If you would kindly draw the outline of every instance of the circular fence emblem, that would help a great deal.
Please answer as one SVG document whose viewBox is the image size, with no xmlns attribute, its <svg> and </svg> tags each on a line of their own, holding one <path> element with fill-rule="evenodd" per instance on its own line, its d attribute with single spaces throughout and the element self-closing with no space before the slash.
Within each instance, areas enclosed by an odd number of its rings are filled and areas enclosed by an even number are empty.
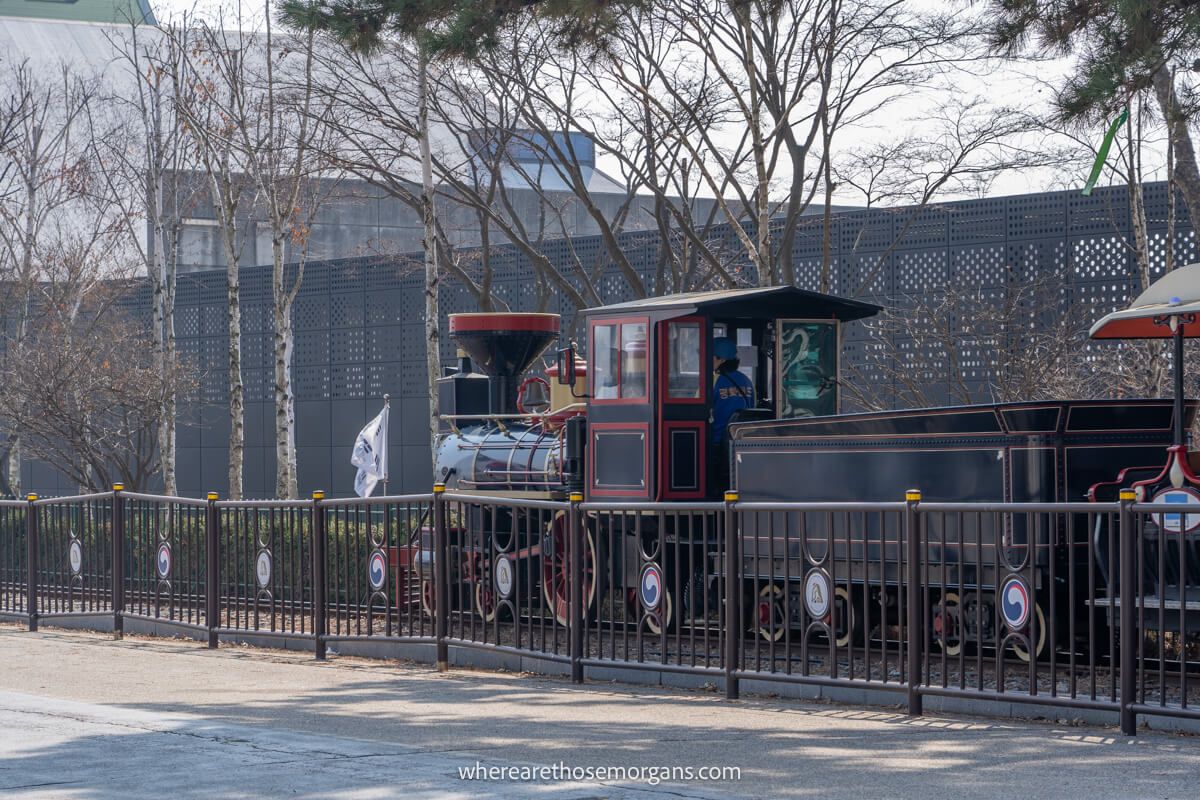
<svg viewBox="0 0 1200 800">
<path fill-rule="evenodd" d="M 502 555 L 497 557 L 494 566 L 494 579 L 495 587 L 499 595 L 504 598 L 508 598 L 513 591 L 515 574 L 512 562 L 507 556 Z"/>
<path fill-rule="evenodd" d="M 1153 498 L 1153 502 L 1176 505 L 1180 505 L 1180 510 L 1195 513 L 1169 513 L 1158 515 L 1161 520 L 1160 524 L 1163 529 L 1170 533 L 1191 532 L 1200 527 L 1200 495 L 1190 489 L 1169 489 L 1159 493 Z"/>
<path fill-rule="evenodd" d="M 368 564 L 368 577 L 371 588 L 375 591 L 380 591 L 384 586 L 386 582 L 387 566 L 387 561 L 386 557 L 382 551 L 376 550 L 369 555 Z"/>
<path fill-rule="evenodd" d="M 158 549 L 156 564 L 157 572 L 160 578 L 164 579 L 168 578 L 171 570 L 172 560 L 171 547 L 166 543 L 162 543 Z"/>
<path fill-rule="evenodd" d="M 831 598 L 831 583 L 827 574 L 823 570 L 815 569 L 809 572 L 805 579 L 804 590 L 804 600 L 805 608 L 810 617 L 817 619 L 823 619 L 829 614 Z"/>
<path fill-rule="evenodd" d="M 273 567 L 271 555 L 268 550 L 262 550 L 258 555 L 256 562 L 256 576 L 259 586 L 265 589 L 270 584 L 272 575 Z"/>
<path fill-rule="evenodd" d="M 1008 578 L 1002 586 L 1000 603 L 1001 615 L 1005 623 L 1010 629 L 1015 631 L 1023 629 L 1029 623 L 1031 604 L 1029 589 L 1023 579 L 1014 576 Z"/>
<path fill-rule="evenodd" d="M 648 564 L 643 569 L 639 586 L 639 592 L 642 605 L 648 610 L 655 610 L 661 601 L 663 581 L 661 569 L 655 564 Z"/>
<path fill-rule="evenodd" d="M 69 550 L 68 554 L 70 567 L 72 572 L 77 575 L 81 572 L 82 562 L 82 548 L 81 544 L 78 540 L 72 539 L 69 545 Z"/>
</svg>

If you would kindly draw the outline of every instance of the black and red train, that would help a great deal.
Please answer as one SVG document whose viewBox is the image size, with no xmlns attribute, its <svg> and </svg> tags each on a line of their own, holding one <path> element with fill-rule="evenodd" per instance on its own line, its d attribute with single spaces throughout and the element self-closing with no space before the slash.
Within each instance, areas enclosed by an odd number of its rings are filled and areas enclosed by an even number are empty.
<svg viewBox="0 0 1200 800">
<path fill-rule="evenodd" d="M 460 349 L 460 367 L 441 379 L 439 408 L 444 430 L 437 449 L 436 479 L 453 492 L 555 500 L 581 491 L 588 502 L 687 504 L 722 498 L 710 464 L 715 451 L 730 459 L 729 476 L 742 501 L 793 502 L 826 501 L 866 503 L 901 500 L 906 489 L 921 488 L 925 502 L 1075 502 L 1137 476 L 1126 469 L 1161 463 L 1172 438 L 1175 412 L 1170 400 L 1027 402 L 841 415 L 839 363 L 843 324 L 878 313 L 877 306 L 789 287 L 687 293 L 583 311 L 588 363 L 565 347 L 545 380 L 526 373 L 560 334 L 557 314 L 451 314 L 449 333 Z M 1086 559 L 1101 532 L 1083 530 L 1071 542 L 1040 529 L 1016 530 L 977 528 L 960 547 L 1026 544 L 1037 554 L 1032 587 L 1042 649 L 1056 572 L 1063 574 L 1070 559 Z M 800 572 L 769 567 L 782 559 L 746 556 L 744 573 L 748 627 L 770 638 L 798 622 Z M 834 628 L 845 642 L 853 635 L 855 610 L 870 602 L 885 608 L 899 581 L 878 530 L 864 530 L 860 564 L 837 583 Z M 587 527 L 585 603 L 594 608 L 603 590 L 623 589 L 632 603 L 641 574 L 635 559 L 620 557 L 629 534 L 605 528 L 604 517 L 595 514 Z M 723 443 L 712 440 L 712 341 L 722 335 L 737 343 L 740 368 L 755 385 L 756 406 L 737 413 Z M 565 619 L 562 518 L 556 516 L 539 535 L 506 550 L 535 562 L 536 589 L 559 622 Z M 693 585 L 711 546 L 649 512 L 636 536 L 675 540 L 662 589 Z M 952 571 L 951 582 L 983 610 L 957 616 L 996 620 L 997 568 L 963 566 L 963 556 L 948 544 L 929 551 L 932 560 Z M 475 611 L 488 619 L 495 611 L 489 580 L 499 565 L 479 562 L 456 571 L 456 580 L 475 583 Z M 677 623 L 689 597 L 663 599 L 645 619 L 654 631 Z M 483 502 L 460 523 L 464 531 L 503 528 Z M 768 548 L 766 534 L 747 524 L 741 534 L 746 554 Z M 988 641 L 989 630 L 960 630 L 960 638 Z M 934 598 L 929 606 L 945 612 L 949 598 Z M 1190 425 L 1196 405 L 1186 405 L 1184 426 Z"/>
</svg>

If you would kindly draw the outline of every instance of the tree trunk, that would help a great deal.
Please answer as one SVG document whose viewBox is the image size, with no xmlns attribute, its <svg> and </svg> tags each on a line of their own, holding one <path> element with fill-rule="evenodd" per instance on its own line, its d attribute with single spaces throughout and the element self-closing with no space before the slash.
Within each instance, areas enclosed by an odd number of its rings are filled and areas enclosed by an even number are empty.
<svg viewBox="0 0 1200 800">
<path fill-rule="evenodd" d="M 153 344 L 160 374 L 165 374 L 169 366 L 165 338 L 166 325 L 164 315 L 166 304 L 164 279 L 167 241 L 161 206 L 157 201 L 161 187 L 158 181 L 152 178 L 149 188 L 151 195 L 151 206 L 149 213 L 153 220 L 153 256 L 147 267 L 152 288 Z M 171 438 L 168 431 L 167 399 L 164 395 L 157 430 L 157 444 L 161 455 L 160 466 L 164 487 L 164 493 L 169 494 L 168 463 L 174 464 L 168 457 L 171 447 Z"/>
<path fill-rule="evenodd" d="M 165 380 L 176 364 L 174 318 L 177 254 L 176 247 L 178 236 L 171 242 L 165 219 L 166 212 L 165 157 L 162 112 L 164 103 L 159 84 L 153 82 L 148 85 L 150 93 L 148 108 L 143 105 L 143 114 L 149 114 L 149 119 L 142 118 L 149 125 L 147 147 L 147 213 L 153 228 L 153 255 L 148 259 L 147 268 L 153 287 L 154 344 L 157 356 L 159 374 Z M 162 396 L 159 412 L 157 443 L 160 456 L 160 469 L 165 495 L 178 495 L 176 472 L 176 398 L 173 389 Z M 171 214 L 179 215 L 179 198 L 176 190 Z M 172 185 L 177 190 L 178 180 L 176 175 Z"/>
<path fill-rule="evenodd" d="M 162 408 L 160 455 L 161 472 L 164 483 L 164 493 L 169 496 L 178 496 L 176 465 L 177 398 L 174 389 L 175 382 L 171 379 L 167 383 L 169 390 L 165 393 Z M 165 342 L 164 354 L 165 368 L 160 374 L 165 378 L 169 378 L 178 362 L 174 326 L 174 297 L 175 293 L 172 289 L 167 292 L 168 302 L 165 308 L 164 320 Z M 174 283 L 174 274 L 170 281 Z"/>
<path fill-rule="evenodd" d="M 31 296 L 34 278 L 33 271 L 34 249 L 37 233 L 36 221 L 38 196 L 38 163 L 36 159 L 31 159 L 30 173 L 25 186 L 27 203 L 24 235 L 22 243 L 21 268 L 22 296 L 13 351 L 9 355 L 18 359 L 23 358 L 24 341 L 30 312 Z M 16 498 L 22 495 L 21 467 L 21 456 L 22 448 L 20 430 L 14 432 L 10 449 L 8 477 L 11 490 Z"/>
<path fill-rule="evenodd" d="M 1182 194 L 1194 229 L 1200 231 L 1200 170 L 1185 114 L 1180 111 L 1180 103 L 1173 84 L 1172 72 L 1164 66 L 1153 76 L 1153 88 L 1160 109 L 1169 126 L 1169 137 L 1174 157 L 1174 172 L 1175 184 Z"/>
<path fill-rule="evenodd" d="M 830 160 L 826 151 L 824 159 L 825 183 L 823 205 L 822 248 L 822 260 L 818 291 L 827 294 L 831 292 L 832 282 L 832 201 L 833 185 L 830 173 Z"/>
<path fill-rule="evenodd" d="M 282 235 L 273 231 L 274 351 L 274 374 L 275 378 L 274 395 L 276 410 L 276 493 L 278 497 L 292 499 L 298 497 L 294 435 L 294 399 L 291 381 L 291 370 L 294 339 L 291 316 L 292 303 L 288 289 L 284 284 L 284 251 Z"/>
<path fill-rule="evenodd" d="M 178 362 L 174 324 L 174 309 L 176 293 L 176 266 L 178 262 L 178 230 L 176 235 L 172 237 L 172 248 L 169 255 L 164 252 L 162 280 L 162 361 L 160 365 L 160 375 L 171 389 L 165 393 L 161 409 L 159 452 L 160 450 L 160 468 L 164 483 L 164 493 L 169 496 L 178 496 L 176 469 L 176 420 L 177 400 L 174 390 L 174 381 L 167 381 Z"/>
<path fill-rule="evenodd" d="M 756 179 L 755 200 L 756 247 L 758 258 L 758 286 L 773 286 L 778 283 L 770 233 L 770 213 L 769 190 L 770 175 L 767 165 L 766 143 L 762 135 L 761 103 L 758 94 L 757 79 L 753 70 L 748 69 L 747 74 L 749 81 L 751 117 L 750 121 L 753 146 Z M 749 12 L 747 12 L 746 32 L 747 46 L 747 65 L 751 64 L 753 37 L 750 29 Z"/>
<path fill-rule="evenodd" d="M 230 424 L 228 487 L 229 499 L 239 500 L 243 497 L 244 427 L 244 388 L 241 361 L 241 328 L 239 267 L 236 257 L 227 260 L 227 319 L 229 340 L 228 351 L 229 406 Z"/>
<path fill-rule="evenodd" d="M 424 230 L 425 298 L 425 320 L 428 403 L 429 403 L 430 463 L 436 463 L 436 448 L 439 424 L 437 401 L 437 381 L 440 371 L 439 297 L 439 276 L 437 252 L 436 216 L 429 123 L 428 55 L 423 46 L 419 53 L 418 76 L 418 121 L 422 175 L 421 207 Z"/>
<path fill-rule="evenodd" d="M 1139 126 L 1139 136 L 1136 142 L 1132 133 L 1132 117 L 1127 123 L 1130 158 L 1129 183 L 1130 203 L 1132 224 L 1135 240 L 1135 256 L 1138 284 L 1134 296 L 1146 290 L 1150 283 L 1150 272 L 1147 225 L 1141 181 L 1140 158 L 1139 154 L 1141 143 Z"/>
<path fill-rule="evenodd" d="M 1133 113 L 1126 124 L 1130 161 L 1128 189 L 1129 187 L 1131 217 L 1134 239 L 1137 285 L 1132 295 L 1136 296 L 1150 285 L 1150 273 L 1147 225 L 1141 181 L 1142 177 L 1140 160 L 1141 134 L 1139 110 L 1139 126 L 1136 140 L 1133 130 Z M 1151 347 L 1147 349 L 1145 361 L 1149 378 L 1150 389 L 1154 396 L 1162 396 L 1167 373 L 1160 348 Z"/>
<path fill-rule="evenodd" d="M 238 247 L 237 211 L 239 194 L 235 192 L 228 154 L 224 154 L 220 161 L 222 172 L 219 176 L 215 169 L 209 169 L 213 196 L 219 204 L 221 233 L 227 268 L 227 327 L 229 340 L 227 358 L 230 430 L 229 445 L 228 495 L 231 500 L 243 499 L 245 426 L 244 419 L 244 387 L 241 358 L 242 353 L 240 299 L 240 255 Z"/>
<path fill-rule="evenodd" d="M 14 433 L 10 440 L 7 476 L 10 490 L 15 497 L 19 498 L 22 494 L 21 483 L 21 440 L 19 435 Z"/>
</svg>

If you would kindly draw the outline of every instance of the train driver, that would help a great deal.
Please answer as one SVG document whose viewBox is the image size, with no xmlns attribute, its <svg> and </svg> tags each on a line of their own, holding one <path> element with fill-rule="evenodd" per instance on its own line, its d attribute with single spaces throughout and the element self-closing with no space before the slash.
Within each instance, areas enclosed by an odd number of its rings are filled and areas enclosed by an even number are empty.
<svg viewBox="0 0 1200 800">
<path fill-rule="evenodd" d="M 752 408 L 755 404 L 753 383 L 747 376 L 740 372 L 737 346 L 733 339 L 726 337 L 714 338 L 713 353 L 713 369 L 716 375 L 713 383 L 710 437 L 711 446 L 710 467 L 711 482 L 710 489 L 715 492 L 723 492 L 729 484 L 727 443 L 726 432 L 730 419 L 736 411 L 746 408 Z"/>
</svg>

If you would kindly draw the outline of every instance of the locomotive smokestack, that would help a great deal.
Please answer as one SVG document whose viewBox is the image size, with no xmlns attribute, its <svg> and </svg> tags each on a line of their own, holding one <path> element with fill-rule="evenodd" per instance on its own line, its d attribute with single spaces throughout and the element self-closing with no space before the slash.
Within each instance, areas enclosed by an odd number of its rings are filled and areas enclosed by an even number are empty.
<svg viewBox="0 0 1200 800">
<path fill-rule="evenodd" d="M 519 378 L 558 336 L 560 327 L 560 317 L 556 314 L 528 313 L 463 313 L 449 315 L 449 333 L 457 346 L 467 353 L 476 369 L 490 377 L 490 414 L 517 414 L 516 397 Z"/>
</svg>

